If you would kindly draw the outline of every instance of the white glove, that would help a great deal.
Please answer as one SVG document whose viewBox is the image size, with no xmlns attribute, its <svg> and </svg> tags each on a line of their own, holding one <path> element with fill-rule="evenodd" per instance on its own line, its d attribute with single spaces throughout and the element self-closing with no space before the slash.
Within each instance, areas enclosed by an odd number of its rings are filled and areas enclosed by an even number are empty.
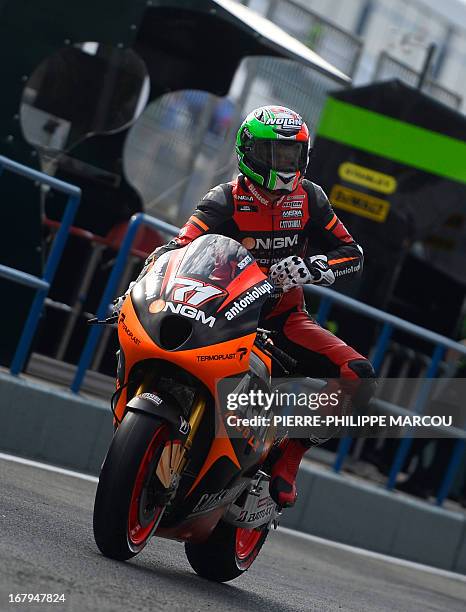
<svg viewBox="0 0 466 612">
<path fill-rule="evenodd" d="M 286 291 L 298 286 L 310 283 L 319 284 L 326 286 L 330 285 L 334 282 L 335 278 L 333 271 L 328 266 L 326 255 L 317 255 L 309 258 L 305 262 L 301 257 L 295 256 L 291 256 L 272 266 L 270 270 L 270 276 L 271 280 L 275 285 L 280 286 Z"/>
<path fill-rule="evenodd" d="M 325 286 L 329 286 L 333 284 L 335 280 L 335 276 L 333 270 L 329 267 L 327 255 L 315 255 L 307 258 L 306 263 L 308 269 L 312 277 L 311 283 Z"/>
<path fill-rule="evenodd" d="M 306 284 L 312 282 L 312 277 L 303 259 L 297 256 L 289 256 L 271 267 L 269 273 L 271 281 L 276 285 L 283 288 L 285 292 L 297 286 Z"/>
</svg>

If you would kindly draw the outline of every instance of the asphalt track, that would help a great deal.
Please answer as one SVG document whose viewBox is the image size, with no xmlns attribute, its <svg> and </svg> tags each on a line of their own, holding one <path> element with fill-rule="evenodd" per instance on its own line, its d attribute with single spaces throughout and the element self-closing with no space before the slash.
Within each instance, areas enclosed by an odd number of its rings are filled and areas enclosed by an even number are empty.
<svg viewBox="0 0 466 612">
<path fill-rule="evenodd" d="M 201 579 L 193 573 L 185 558 L 183 545 L 155 538 L 142 553 L 130 562 L 120 563 L 103 558 L 96 549 L 92 533 L 92 509 L 96 482 L 0 459 L 0 611 L 126 611 L 265 611 L 392 611 L 464 611 L 466 607 L 466 581 L 435 570 L 429 571 L 408 563 L 398 563 L 286 532 L 273 532 L 251 570 L 231 583 L 218 585 Z M 54 604 L 8 604 L 9 593 L 65 593 L 66 602 Z"/>
</svg>

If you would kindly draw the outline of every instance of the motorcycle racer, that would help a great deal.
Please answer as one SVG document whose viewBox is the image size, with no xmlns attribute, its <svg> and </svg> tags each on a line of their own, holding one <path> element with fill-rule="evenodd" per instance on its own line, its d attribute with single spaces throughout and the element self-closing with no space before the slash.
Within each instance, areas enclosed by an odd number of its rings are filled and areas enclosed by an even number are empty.
<svg viewBox="0 0 466 612">
<path fill-rule="evenodd" d="M 245 119 L 237 132 L 236 149 L 240 173 L 236 179 L 216 186 L 205 195 L 177 236 L 165 245 L 156 249 L 148 258 L 138 280 L 147 273 L 157 258 L 167 251 L 185 246 L 206 232 L 221 234 L 235 239 L 251 252 L 261 269 L 283 291 L 262 314 L 263 326 L 276 332 L 274 343 L 298 361 L 297 374 L 318 378 L 338 378 L 351 384 L 354 402 L 360 407 L 369 401 L 375 387 L 375 373 L 369 361 L 329 331 L 321 327 L 306 311 L 302 285 L 312 283 L 330 287 L 338 277 L 350 278 L 360 274 L 363 266 L 363 252 L 333 210 L 322 188 L 304 177 L 310 152 L 309 130 L 299 114 L 282 106 L 265 106 L 254 110 Z M 296 475 L 303 455 L 312 444 L 310 440 L 285 438 L 279 444 L 271 472 L 270 493 L 275 502 L 283 507 L 292 506 L 296 498 Z"/>
</svg>

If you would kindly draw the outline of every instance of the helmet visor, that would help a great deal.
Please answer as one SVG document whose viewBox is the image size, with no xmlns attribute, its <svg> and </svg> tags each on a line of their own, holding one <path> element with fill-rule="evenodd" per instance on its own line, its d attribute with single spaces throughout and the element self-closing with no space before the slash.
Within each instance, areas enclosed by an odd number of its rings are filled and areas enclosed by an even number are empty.
<svg viewBox="0 0 466 612">
<path fill-rule="evenodd" d="M 304 155 L 306 155 L 307 147 L 307 143 L 294 141 L 270 140 L 255 140 L 248 154 L 253 161 L 279 172 L 295 172 L 299 170 Z"/>
</svg>

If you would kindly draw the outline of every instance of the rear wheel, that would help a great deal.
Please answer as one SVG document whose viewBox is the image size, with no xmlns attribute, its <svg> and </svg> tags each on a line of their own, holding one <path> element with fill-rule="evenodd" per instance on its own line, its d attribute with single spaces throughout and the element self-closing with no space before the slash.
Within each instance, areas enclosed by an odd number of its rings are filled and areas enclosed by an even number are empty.
<svg viewBox="0 0 466 612">
<path fill-rule="evenodd" d="M 234 579 L 249 569 L 257 556 L 268 535 L 268 529 L 259 530 L 239 528 L 221 521 L 205 542 L 197 544 L 185 543 L 185 550 L 189 563 L 197 574 L 207 579 L 219 582 L 224 582 Z"/>
<path fill-rule="evenodd" d="M 95 541 L 99 549 L 104 555 L 117 560 L 127 560 L 142 550 L 150 538 L 162 516 L 165 507 L 157 501 L 157 492 L 161 492 L 163 488 L 155 473 L 159 459 L 169 435 L 168 425 L 160 419 L 143 413 L 128 413 L 116 432 L 102 467 L 95 499 L 93 521 Z"/>
</svg>

